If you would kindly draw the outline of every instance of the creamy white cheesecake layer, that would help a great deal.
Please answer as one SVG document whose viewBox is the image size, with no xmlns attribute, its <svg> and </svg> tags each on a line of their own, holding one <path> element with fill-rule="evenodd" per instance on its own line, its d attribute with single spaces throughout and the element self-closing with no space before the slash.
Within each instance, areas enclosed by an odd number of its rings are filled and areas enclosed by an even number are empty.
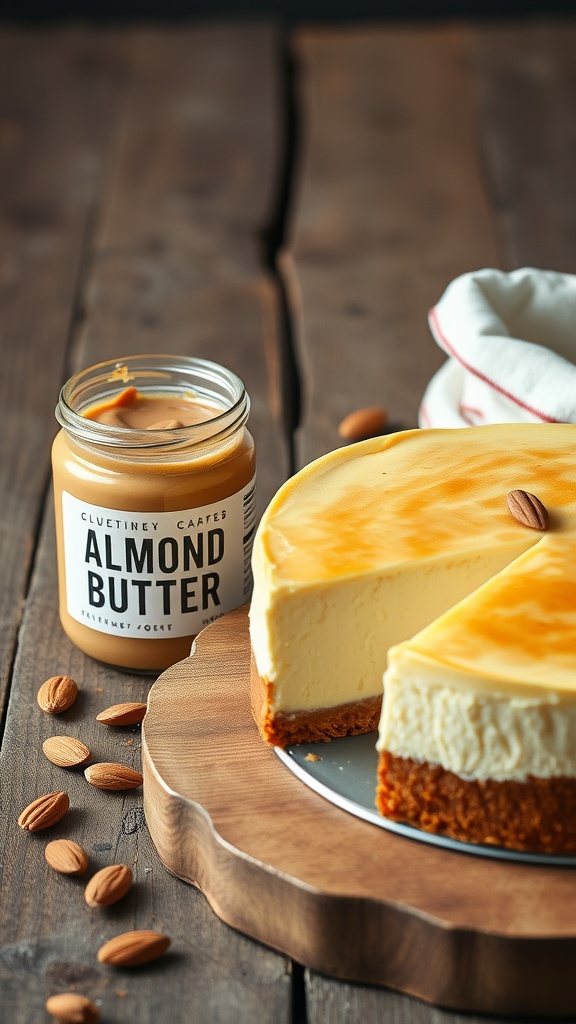
<svg viewBox="0 0 576 1024">
<path fill-rule="evenodd" d="M 576 775 L 576 703 L 558 702 L 549 691 L 539 697 L 512 697 L 508 695 L 479 694 L 470 689 L 453 689 L 441 679 L 431 680 L 409 675 L 404 665 L 399 674 L 390 669 L 386 676 L 384 701 L 377 748 L 397 756 L 437 765 L 465 779 L 525 780 L 528 775 L 544 778 Z"/>
</svg>

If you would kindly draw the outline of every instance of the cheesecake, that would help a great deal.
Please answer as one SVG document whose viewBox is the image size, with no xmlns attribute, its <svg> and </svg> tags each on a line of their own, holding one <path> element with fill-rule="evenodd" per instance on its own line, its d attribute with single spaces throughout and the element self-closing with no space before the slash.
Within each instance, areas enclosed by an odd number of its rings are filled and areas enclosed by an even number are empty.
<svg viewBox="0 0 576 1024">
<path fill-rule="evenodd" d="M 405 431 L 336 450 L 306 467 L 281 488 L 262 517 L 253 552 L 254 591 L 250 614 L 253 712 L 265 741 L 281 746 L 379 729 L 378 807 L 385 816 L 458 839 L 528 849 L 576 851 L 576 829 L 563 819 L 576 820 L 576 621 L 576 426 L 565 424 L 500 424 L 456 430 Z M 506 497 L 513 489 L 537 496 L 549 513 L 548 530 L 534 529 L 512 515 Z"/>
</svg>

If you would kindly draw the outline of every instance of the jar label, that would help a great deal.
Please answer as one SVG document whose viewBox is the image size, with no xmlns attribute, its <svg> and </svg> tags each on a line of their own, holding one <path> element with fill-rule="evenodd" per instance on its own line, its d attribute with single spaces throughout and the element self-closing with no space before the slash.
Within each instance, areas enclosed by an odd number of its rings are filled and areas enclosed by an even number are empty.
<svg viewBox="0 0 576 1024">
<path fill-rule="evenodd" d="M 254 479 L 244 489 L 222 500 L 194 509 L 166 512 L 127 512 L 87 503 L 64 491 L 62 500 L 67 609 L 72 618 L 99 632 L 121 636 L 156 639 L 194 635 L 209 623 L 246 602 L 251 592 L 251 554 L 256 515 Z"/>
</svg>

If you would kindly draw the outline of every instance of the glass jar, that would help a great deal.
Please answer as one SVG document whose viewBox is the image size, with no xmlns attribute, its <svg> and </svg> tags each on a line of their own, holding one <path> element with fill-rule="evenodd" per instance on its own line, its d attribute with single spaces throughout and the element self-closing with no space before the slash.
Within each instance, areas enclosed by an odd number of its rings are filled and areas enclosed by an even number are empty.
<svg viewBox="0 0 576 1024">
<path fill-rule="evenodd" d="M 55 415 L 61 426 L 52 450 L 58 561 L 60 618 L 65 632 L 82 651 L 98 660 L 121 668 L 156 673 L 190 654 L 192 640 L 205 625 L 248 600 L 251 588 L 250 558 L 255 522 L 255 449 L 246 425 L 251 404 L 243 384 L 234 373 L 212 362 L 195 358 L 147 355 L 100 363 L 74 375 L 62 389 Z"/>
</svg>

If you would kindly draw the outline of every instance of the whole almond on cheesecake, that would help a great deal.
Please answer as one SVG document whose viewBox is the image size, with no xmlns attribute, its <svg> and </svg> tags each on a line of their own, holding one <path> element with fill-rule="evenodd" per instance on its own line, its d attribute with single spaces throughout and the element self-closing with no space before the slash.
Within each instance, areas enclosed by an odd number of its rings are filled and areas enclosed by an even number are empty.
<svg viewBox="0 0 576 1024">
<path fill-rule="evenodd" d="M 97 788 L 116 791 L 132 789 L 142 786 L 143 778 L 140 773 L 122 764 L 103 762 L 98 762 L 85 769 L 84 774 L 88 782 Z"/>
<path fill-rule="evenodd" d="M 164 954 L 170 945 L 170 937 L 154 931 L 140 930 L 123 933 L 112 938 L 99 949 L 97 956 L 99 962 L 115 966 L 125 967 L 138 966 L 152 961 Z"/>
<path fill-rule="evenodd" d="M 76 876 L 84 874 L 89 867 L 89 858 L 82 846 L 72 840 L 66 839 L 57 839 L 48 843 L 45 849 L 45 858 L 48 864 L 59 873 Z"/>
<path fill-rule="evenodd" d="M 101 723 L 110 726 L 124 726 L 138 724 L 143 720 L 147 709 L 147 704 L 138 702 L 132 702 L 130 703 L 121 703 L 108 708 L 96 716 L 96 720 Z"/>
<path fill-rule="evenodd" d="M 69 676 L 62 675 L 51 677 L 44 682 L 37 693 L 37 701 L 42 710 L 50 714 L 58 714 L 70 708 L 77 698 L 79 690 L 75 681 Z"/>
<path fill-rule="evenodd" d="M 26 831 L 35 832 L 52 826 L 62 819 L 69 807 L 70 801 L 67 793 L 62 791 L 46 794 L 32 801 L 21 813 L 18 819 L 19 827 Z"/>
<path fill-rule="evenodd" d="M 46 739 L 43 743 L 43 751 L 45 755 L 51 762 L 60 767 L 76 767 L 87 763 L 91 758 L 91 752 L 89 748 L 79 740 L 74 737 L 66 736 L 53 736 Z"/>
<path fill-rule="evenodd" d="M 132 884 L 132 871 L 128 866 L 121 864 L 114 864 L 106 867 L 98 871 L 90 880 L 86 886 L 84 895 L 86 903 L 91 907 L 110 906 L 125 896 Z"/>
<path fill-rule="evenodd" d="M 49 998 L 46 1002 L 45 1007 L 48 1013 L 62 1024 L 96 1024 L 100 1019 L 100 1013 L 98 1007 L 86 997 L 77 993 L 70 992 L 57 994 Z"/>
<path fill-rule="evenodd" d="M 512 516 L 523 525 L 533 529 L 544 531 L 548 526 L 548 513 L 546 508 L 537 496 L 521 489 L 514 489 L 507 494 L 507 505 Z"/>
</svg>

